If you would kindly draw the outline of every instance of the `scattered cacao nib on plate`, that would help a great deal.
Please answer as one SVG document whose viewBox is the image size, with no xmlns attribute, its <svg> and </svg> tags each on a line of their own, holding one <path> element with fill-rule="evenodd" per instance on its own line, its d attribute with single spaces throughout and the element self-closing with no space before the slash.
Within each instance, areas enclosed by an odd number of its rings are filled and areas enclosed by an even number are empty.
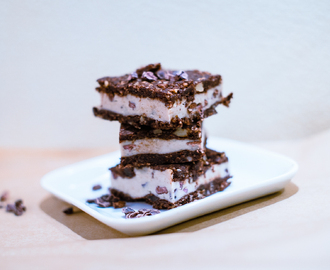
<svg viewBox="0 0 330 270">
<path fill-rule="evenodd" d="M 102 187 L 102 186 L 98 184 L 99 185 L 94 185 L 92 189 L 95 191 L 101 189 Z"/>
<path fill-rule="evenodd" d="M 147 216 L 150 216 L 161 213 L 160 212 L 160 211 L 156 209 L 144 209 L 144 208 L 137 210 L 131 209 L 133 208 L 125 207 L 127 208 L 123 208 L 122 211 L 125 215 L 125 217 L 126 219 L 139 218 Z"/>
<path fill-rule="evenodd" d="M 125 201 L 120 200 L 120 198 L 115 196 L 111 194 L 105 194 L 98 198 L 94 199 L 90 199 L 85 202 L 90 203 L 94 203 L 98 205 L 100 207 L 105 208 L 109 207 L 120 208 L 125 207 L 126 203 Z"/>
<path fill-rule="evenodd" d="M 2 202 L 7 200 L 9 196 L 9 192 L 8 191 L 4 191 L 0 197 L 0 201 Z"/>
<path fill-rule="evenodd" d="M 15 214 L 16 216 L 20 216 L 26 211 L 26 207 L 23 205 L 23 201 L 22 200 L 18 200 L 13 204 L 7 204 L 6 208 L 6 212 L 10 212 Z"/>
</svg>

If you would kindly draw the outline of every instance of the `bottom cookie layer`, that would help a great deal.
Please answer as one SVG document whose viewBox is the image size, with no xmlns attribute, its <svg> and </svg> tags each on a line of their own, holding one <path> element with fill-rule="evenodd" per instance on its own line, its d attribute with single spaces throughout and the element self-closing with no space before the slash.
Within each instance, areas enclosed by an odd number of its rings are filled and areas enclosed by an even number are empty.
<svg viewBox="0 0 330 270">
<path fill-rule="evenodd" d="M 202 199 L 217 192 L 222 191 L 228 187 L 232 183 L 227 180 L 231 178 L 231 176 L 227 176 L 222 178 L 217 178 L 207 184 L 200 185 L 194 192 L 191 192 L 184 196 L 174 203 L 164 199 L 161 199 L 153 194 L 149 194 L 143 197 L 137 198 L 133 198 L 129 195 L 116 189 L 110 188 L 110 193 L 119 198 L 124 201 L 130 202 L 139 201 L 144 201 L 149 204 L 150 204 L 156 209 L 170 209 L 198 200 Z"/>
</svg>

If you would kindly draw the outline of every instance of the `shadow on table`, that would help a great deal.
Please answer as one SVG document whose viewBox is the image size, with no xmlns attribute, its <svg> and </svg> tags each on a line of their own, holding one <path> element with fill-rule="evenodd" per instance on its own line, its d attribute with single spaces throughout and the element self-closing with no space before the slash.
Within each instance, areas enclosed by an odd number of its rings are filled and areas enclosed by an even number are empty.
<svg viewBox="0 0 330 270">
<path fill-rule="evenodd" d="M 295 184 L 289 183 L 286 188 L 276 193 L 253 200 L 230 207 L 210 214 L 193 219 L 165 229 L 154 234 L 154 235 L 161 234 L 176 233 L 189 232 L 193 232 L 221 223 L 239 216 L 273 204 L 286 199 L 297 193 L 299 189 Z M 112 228 L 105 225 L 87 214 L 83 212 L 78 212 L 71 215 L 67 215 L 63 213 L 63 210 L 71 206 L 53 196 L 50 196 L 41 202 L 40 207 L 44 212 L 82 237 L 88 240 L 106 239 L 123 238 L 127 238 L 128 236 Z"/>
</svg>

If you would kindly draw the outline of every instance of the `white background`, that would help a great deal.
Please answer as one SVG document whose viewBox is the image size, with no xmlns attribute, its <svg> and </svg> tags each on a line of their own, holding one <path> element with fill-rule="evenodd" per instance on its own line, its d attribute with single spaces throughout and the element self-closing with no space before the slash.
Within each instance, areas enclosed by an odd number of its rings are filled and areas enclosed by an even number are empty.
<svg viewBox="0 0 330 270">
<path fill-rule="evenodd" d="M 246 141 L 300 138 L 330 128 L 330 1 L 141 1 L 31 1 L 2 1 L 0 8 L 0 147 L 97 147 L 118 145 L 118 123 L 93 118 L 92 107 L 99 104 L 99 97 L 95 90 L 97 77 L 114 76 L 130 72 L 143 65 L 160 61 L 164 67 L 176 69 L 199 69 L 221 74 L 224 80 L 224 93 L 235 92 L 230 109 L 219 107 L 217 115 L 205 121 L 210 134 Z"/>
</svg>

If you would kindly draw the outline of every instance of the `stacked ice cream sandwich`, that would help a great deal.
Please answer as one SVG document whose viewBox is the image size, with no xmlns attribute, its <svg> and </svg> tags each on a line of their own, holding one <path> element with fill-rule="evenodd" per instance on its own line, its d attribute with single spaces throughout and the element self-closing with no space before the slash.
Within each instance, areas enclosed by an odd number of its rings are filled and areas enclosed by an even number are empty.
<svg viewBox="0 0 330 270">
<path fill-rule="evenodd" d="M 179 71 L 162 69 L 161 64 L 150 64 L 131 73 L 118 77 L 105 77 L 97 80 L 100 86 L 96 88 L 101 96 L 101 106 L 92 108 L 95 116 L 108 120 L 115 120 L 121 123 L 119 137 L 121 152 L 121 163 L 111 169 L 111 193 L 125 201 L 145 201 L 158 209 L 168 209 L 185 204 L 223 190 L 229 185 L 228 159 L 224 152 L 219 152 L 206 148 L 206 138 L 202 125 L 204 118 L 217 114 L 215 108 L 218 104 L 229 105 L 232 95 L 223 96 L 222 91 L 221 76 L 195 70 Z"/>
</svg>

